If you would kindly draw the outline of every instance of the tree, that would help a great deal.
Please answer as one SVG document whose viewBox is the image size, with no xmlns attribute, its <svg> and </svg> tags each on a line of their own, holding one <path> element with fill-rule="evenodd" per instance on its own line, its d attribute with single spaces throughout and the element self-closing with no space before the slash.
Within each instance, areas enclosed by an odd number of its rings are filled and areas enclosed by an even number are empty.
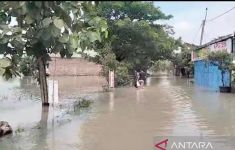
<svg viewBox="0 0 235 150">
<path fill-rule="evenodd" d="M 0 54 L 3 54 L 11 60 L 11 65 L 5 68 L 5 77 L 9 78 L 15 75 L 19 75 L 17 71 L 19 62 L 23 55 L 23 54 L 34 57 L 38 65 L 39 79 L 42 103 L 48 106 L 48 93 L 45 67 L 46 63 L 50 58 L 50 53 L 61 53 L 70 57 L 72 53 L 80 48 L 85 49 L 93 47 L 94 42 L 98 41 L 101 42 L 103 35 L 107 35 L 107 24 L 105 19 L 96 16 L 96 12 L 93 11 L 95 6 L 90 2 L 66 1 L 4 1 L 0 3 Z M 17 24 L 13 26 L 9 25 L 14 17 L 16 20 Z"/>
<path fill-rule="evenodd" d="M 232 62 L 233 60 L 232 55 L 228 53 L 225 51 L 217 51 L 215 52 L 209 52 L 207 57 L 207 61 L 208 61 L 213 64 L 219 67 L 218 68 L 220 71 L 221 69 L 221 76 L 222 86 L 225 87 L 224 80 L 224 75 L 226 71 L 231 71 L 234 67 Z"/>
<path fill-rule="evenodd" d="M 33 57 L 28 56 L 23 58 L 22 58 L 20 62 L 19 63 L 19 72 L 21 73 L 25 76 L 34 76 L 35 74 L 35 72 L 37 65 L 34 63 L 35 61 Z"/>
<path fill-rule="evenodd" d="M 114 22 L 112 21 L 120 20 L 124 19 L 128 17 L 132 21 L 139 21 L 143 20 L 151 24 L 154 24 L 155 21 L 160 20 L 165 20 L 169 19 L 173 17 L 172 15 L 166 15 L 161 11 L 159 7 L 157 9 L 151 2 L 147 2 L 129 1 L 122 2 L 118 1 L 120 2 L 100 2 L 99 4 L 100 14 L 106 18 L 107 18 L 109 22 Z"/>
<path fill-rule="evenodd" d="M 97 3 L 99 15 L 107 19 L 109 28 L 109 37 L 108 41 L 111 46 L 111 51 L 115 54 L 118 65 L 124 70 L 129 69 L 128 73 L 132 73 L 134 69 L 141 69 L 146 70 L 152 66 L 154 62 L 160 59 L 166 59 L 169 57 L 174 45 L 174 39 L 169 36 L 170 30 L 172 29 L 170 26 L 162 24 L 163 25 L 157 24 L 157 21 L 162 20 L 167 20 L 173 17 L 170 15 L 165 15 L 160 9 L 155 7 L 152 2 L 135 2 L 131 1 L 119 2 L 106 2 Z M 97 44 L 98 49 L 104 48 L 104 44 Z"/>
<path fill-rule="evenodd" d="M 186 68 L 189 70 L 187 71 L 192 71 L 193 67 L 193 64 L 191 60 L 191 51 L 195 49 L 196 47 L 196 45 L 187 43 L 184 43 L 181 38 L 181 37 L 176 40 L 175 41 L 175 47 L 177 48 L 176 50 L 180 52 L 177 52 L 173 51 L 173 54 L 172 52 L 169 60 L 173 63 L 173 65 L 176 70 L 175 75 L 179 75 L 181 67 L 182 68 Z M 186 74 L 183 70 L 182 74 L 184 75 Z"/>
<path fill-rule="evenodd" d="M 168 60 L 159 60 L 158 62 L 157 60 L 152 68 L 152 71 L 170 71 L 170 70 L 172 66 L 171 62 Z"/>
</svg>

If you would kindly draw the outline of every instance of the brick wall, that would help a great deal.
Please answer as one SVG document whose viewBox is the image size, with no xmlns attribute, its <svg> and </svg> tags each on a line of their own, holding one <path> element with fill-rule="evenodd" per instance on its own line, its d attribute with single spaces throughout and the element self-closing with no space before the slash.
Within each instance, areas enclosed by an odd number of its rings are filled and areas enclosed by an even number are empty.
<svg viewBox="0 0 235 150">
<path fill-rule="evenodd" d="M 59 76 L 99 76 L 101 72 L 102 68 L 102 66 L 101 65 L 90 62 L 82 58 L 74 58 L 68 59 L 56 58 L 54 57 L 49 63 L 49 67 L 48 72 L 49 70 L 50 75 Z"/>
<path fill-rule="evenodd" d="M 108 84 L 108 83 L 105 78 L 101 75 L 102 66 L 81 58 L 78 58 L 64 59 L 57 57 L 52 57 L 52 61 L 49 62 L 49 65 L 48 72 L 50 75 L 49 79 L 53 79 L 58 81 L 59 85 L 59 96 L 65 96 L 74 93 L 79 93 L 97 91 L 101 91 L 103 88 L 103 86 Z"/>
</svg>

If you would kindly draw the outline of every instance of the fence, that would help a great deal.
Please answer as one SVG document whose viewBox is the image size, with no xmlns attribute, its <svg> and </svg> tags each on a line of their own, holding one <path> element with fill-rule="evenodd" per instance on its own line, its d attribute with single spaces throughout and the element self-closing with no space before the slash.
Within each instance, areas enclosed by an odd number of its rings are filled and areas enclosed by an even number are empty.
<svg viewBox="0 0 235 150">
<path fill-rule="evenodd" d="M 194 74 L 195 84 L 200 86 L 205 87 L 212 90 L 217 91 L 219 90 L 219 86 L 222 86 L 222 79 L 221 70 L 218 69 L 218 66 L 216 66 L 203 60 L 199 60 L 194 62 Z M 224 75 L 224 82 L 225 86 L 230 86 L 231 82 L 230 78 L 231 76 L 230 72 L 226 72 Z"/>
</svg>

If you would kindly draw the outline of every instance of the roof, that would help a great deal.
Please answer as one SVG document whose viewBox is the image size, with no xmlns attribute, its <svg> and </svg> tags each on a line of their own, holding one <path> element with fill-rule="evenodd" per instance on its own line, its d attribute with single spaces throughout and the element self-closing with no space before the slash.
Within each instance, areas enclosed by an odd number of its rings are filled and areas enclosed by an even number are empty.
<svg viewBox="0 0 235 150">
<path fill-rule="evenodd" d="M 199 50 L 200 49 L 208 46 L 218 42 L 226 40 L 230 38 L 231 38 L 235 37 L 231 34 L 228 35 L 224 36 L 223 36 L 213 40 L 207 43 L 197 47 L 195 50 Z"/>
</svg>

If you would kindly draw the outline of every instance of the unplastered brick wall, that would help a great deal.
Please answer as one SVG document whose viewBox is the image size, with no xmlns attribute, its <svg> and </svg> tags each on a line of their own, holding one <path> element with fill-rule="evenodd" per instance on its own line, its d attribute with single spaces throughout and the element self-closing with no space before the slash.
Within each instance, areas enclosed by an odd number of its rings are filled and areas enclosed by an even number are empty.
<svg viewBox="0 0 235 150">
<path fill-rule="evenodd" d="M 82 58 L 72 58 L 70 59 L 54 57 L 55 58 L 50 58 L 53 60 L 49 62 L 49 66 L 48 71 L 50 75 L 59 76 L 100 76 L 101 74 L 102 66 L 89 61 Z"/>
</svg>

